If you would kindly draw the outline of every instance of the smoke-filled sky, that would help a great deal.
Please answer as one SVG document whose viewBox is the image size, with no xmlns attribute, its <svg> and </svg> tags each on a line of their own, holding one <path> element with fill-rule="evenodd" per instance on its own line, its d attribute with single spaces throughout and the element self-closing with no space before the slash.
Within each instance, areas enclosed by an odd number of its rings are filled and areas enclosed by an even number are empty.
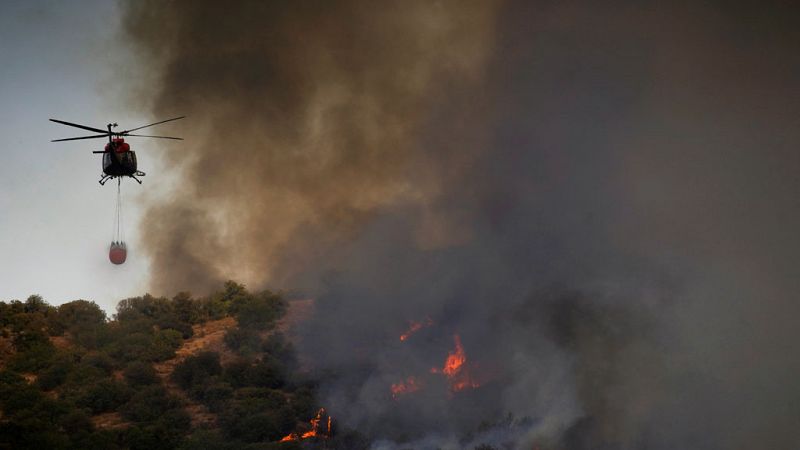
<svg viewBox="0 0 800 450">
<path fill-rule="evenodd" d="M 342 423 L 382 440 L 378 448 L 469 445 L 457 437 L 507 413 L 526 421 L 473 438 L 525 448 L 536 443 L 561 448 L 791 448 L 800 445 L 797 330 L 798 180 L 798 13 L 789 5 L 737 2 L 305 2 L 212 2 L 134 2 L 124 24 L 153 72 L 151 110 L 189 112 L 198 142 L 190 157 L 174 152 L 169 164 L 183 171 L 187 187 L 151 205 L 142 226 L 153 267 L 152 288 L 165 294 L 189 288 L 204 291 L 231 277 L 256 285 L 295 290 L 317 298 L 316 315 L 306 326 L 300 350 L 331 377 L 322 385 L 323 399 Z M 388 385 L 424 371 L 451 348 L 456 333 L 485 385 L 457 398 L 432 386 L 398 402 L 387 395 Z M 435 323 L 423 337 L 400 345 L 396 338 L 409 322 L 426 317 Z"/>
<path fill-rule="evenodd" d="M 164 170 L 173 169 L 182 177 L 169 195 L 147 197 L 138 231 L 150 265 L 150 291 L 167 296 L 184 289 L 202 294 L 230 277 L 255 288 L 283 289 L 316 298 L 316 314 L 306 323 L 299 349 L 327 379 L 321 384 L 322 400 L 342 426 L 357 428 L 376 440 L 375 448 L 459 448 L 483 442 L 568 449 L 793 448 L 800 446 L 800 363 L 797 326 L 799 191 L 800 37 L 798 9 L 788 2 L 552 2 L 548 1 L 274 2 L 135 2 L 125 5 L 120 26 L 138 66 L 127 81 L 130 107 L 148 117 L 190 115 L 191 150 L 166 153 Z M 388 386 L 440 363 L 453 346 L 453 334 L 458 334 L 481 387 L 457 394 L 434 384 L 397 401 L 388 394 Z M 411 321 L 429 317 L 434 324 L 402 344 L 396 339 Z M 513 425 L 478 427 L 511 414 Z"/>
</svg>

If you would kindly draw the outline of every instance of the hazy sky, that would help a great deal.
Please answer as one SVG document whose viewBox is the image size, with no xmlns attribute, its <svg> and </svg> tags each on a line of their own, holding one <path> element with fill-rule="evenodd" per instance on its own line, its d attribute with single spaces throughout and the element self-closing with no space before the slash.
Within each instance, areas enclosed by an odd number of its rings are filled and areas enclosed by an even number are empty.
<svg viewBox="0 0 800 450">
<path fill-rule="evenodd" d="M 148 173 L 142 186 L 123 180 L 126 234 L 130 247 L 128 262 L 121 266 L 112 266 L 107 259 L 107 248 L 111 239 L 116 187 L 109 183 L 102 188 L 97 182 L 101 171 L 100 157 L 89 152 L 102 149 L 103 140 L 50 143 L 52 139 L 84 135 L 83 131 L 48 122 L 49 117 L 103 128 L 107 122 L 118 122 L 121 127 L 132 128 L 151 120 L 127 108 L 123 99 L 123 77 L 133 69 L 133 61 L 119 37 L 120 10 L 117 2 L 88 0 L 79 2 L 40 1 L 5 1 L 0 4 L 0 134 L 2 165 L 0 181 L 0 300 L 23 299 L 37 292 L 53 305 L 80 298 L 94 300 L 110 313 L 119 299 L 143 293 L 147 269 L 147 262 L 137 251 L 137 197 L 147 190 L 152 194 L 157 190 L 159 173 L 158 143 L 139 141 L 131 143 L 138 152 L 140 169 Z"/>
</svg>

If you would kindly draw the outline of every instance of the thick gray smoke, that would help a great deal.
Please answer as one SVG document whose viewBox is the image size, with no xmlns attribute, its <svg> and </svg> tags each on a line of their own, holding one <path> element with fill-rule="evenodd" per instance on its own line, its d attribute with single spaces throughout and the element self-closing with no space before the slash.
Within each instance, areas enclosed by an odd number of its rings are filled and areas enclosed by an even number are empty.
<svg viewBox="0 0 800 450">
<path fill-rule="evenodd" d="M 152 75 L 150 108 L 159 115 L 189 114 L 193 131 L 192 151 L 172 154 L 170 164 L 183 170 L 187 188 L 152 206 L 142 227 L 153 264 L 153 289 L 160 293 L 209 289 L 229 277 L 251 285 L 297 289 L 317 298 L 316 314 L 306 324 L 300 349 L 326 378 L 321 387 L 324 403 L 342 426 L 355 428 L 375 440 L 375 448 L 470 447 L 484 442 L 513 448 L 664 449 L 796 448 L 800 446 L 799 405 L 798 255 L 800 136 L 798 13 L 790 7 L 723 2 L 687 3 L 509 2 L 157 2 L 132 2 L 126 17 L 127 30 Z M 452 351 L 456 333 L 461 339 L 477 387 L 453 393 L 443 376 L 429 373 Z M 425 387 L 394 399 L 388 387 L 414 375 Z M 429 317 L 433 324 L 404 341 L 397 340 L 410 321 Z"/>
</svg>

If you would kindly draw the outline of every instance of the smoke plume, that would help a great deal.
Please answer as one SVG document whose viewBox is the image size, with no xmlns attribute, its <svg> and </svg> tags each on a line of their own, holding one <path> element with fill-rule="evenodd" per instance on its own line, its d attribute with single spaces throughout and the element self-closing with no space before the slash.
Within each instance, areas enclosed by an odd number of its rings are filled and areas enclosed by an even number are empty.
<svg viewBox="0 0 800 450">
<path fill-rule="evenodd" d="M 316 298 L 315 316 L 305 324 L 301 349 L 327 377 L 321 388 L 324 404 L 341 423 L 374 438 L 375 448 L 465 448 L 480 444 L 569 449 L 788 448 L 800 446 L 797 329 L 799 190 L 800 103 L 795 100 L 799 65 L 797 11 L 789 6 L 723 2 L 648 3 L 439 1 L 147 2 L 130 2 L 125 28 L 149 74 L 147 107 L 156 115 L 188 114 L 191 121 L 191 151 L 169 154 L 168 166 L 182 171 L 184 188 L 151 205 L 142 226 L 153 268 L 152 290 L 167 294 L 186 289 L 201 293 L 230 277 L 260 287 L 293 288 Z M 426 388 L 396 400 L 388 387 L 440 364 L 458 334 L 481 387 L 455 394 L 431 377 Z M 404 342 L 397 339 L 409 322 L 427 317 L 434 323 Z"/>
</svg>

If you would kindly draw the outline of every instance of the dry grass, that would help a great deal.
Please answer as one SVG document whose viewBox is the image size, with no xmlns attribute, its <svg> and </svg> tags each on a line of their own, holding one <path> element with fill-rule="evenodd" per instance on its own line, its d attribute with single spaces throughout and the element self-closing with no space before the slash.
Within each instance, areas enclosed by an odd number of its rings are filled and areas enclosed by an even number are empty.
<svg viewBox="0 0 800 450">
<path fill-rule="evenodd" d="M 92 416 L 91 420 L 95 427 L 99 429 L 115 429 L 126 428 L 130 426 L 129 422 L 122 418 L 118 412 L 108 412 Z"/>
<path fill-rule="evenodd" d="M 188 357 L 204 351 L 211 351 L 219 353 L 222 365 L 234 359 L 235 355 L 226 347 L 223 340 L 227 330 L 236 326 L 235 318 L 229 317 L 193 326 L 193 336 L 183 342 L 182 346 L 177 350 L 174 358 L 152 365 L 168 391 L 179 398 L 185 403 L 185 409 L 191 418 L 193 427 L 212 427 L 216 425 L 216 415 L 209 411 L 207 407 L 193 400 L 171 380 L 171 376 L 177 366 Z"/>
<path fill-rule="evenodd" d="M 56 348 L 61 350 L 69 348 L 72 344 L 71 339 L 67 333 L 62 336 L 50 336 L 49 339 L 50 341 Z"/>
</svg>

